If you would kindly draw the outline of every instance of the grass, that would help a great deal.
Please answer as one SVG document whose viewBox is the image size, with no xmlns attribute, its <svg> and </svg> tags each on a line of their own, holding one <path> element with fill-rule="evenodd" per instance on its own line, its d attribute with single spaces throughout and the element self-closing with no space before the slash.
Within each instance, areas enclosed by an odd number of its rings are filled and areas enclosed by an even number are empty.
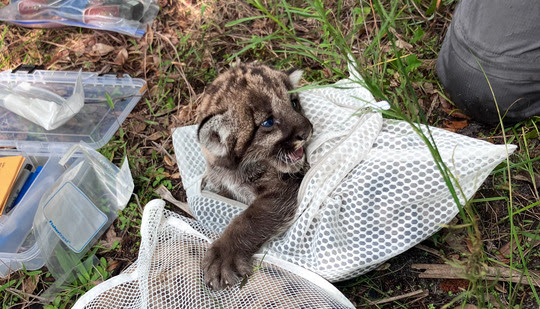
<svg viewBox="0 0 540 309">
<path fill-rule="evenodd" d="M 335 285 L 359 307 L 369 306 L 370 302 L 422 289 L 430 292 L 426 298 L 403 299 L 379 305 L 385 308 L 453 308 L 473 304 L 479 308 L 536 308 L 540 303 L 538 292 L 527 274 L 540 271 L 539 228 L 540 145 L 538 140 L 540 119 L 536 118 L 508 127 L 500 126 L 493 128 L 478 125 L 460 115 L 434 74 L 434 63 L 456 1 L 417 0 L 376 1 L 255 0 L 246 2 L 224 1 L 194 5 L 181 1 L 163 1 L 160 14 L 147 35 L 138 40 L 110 33 L 69 28 L 29 30 L 5 24 L 0 25 L 0 69 L 12 68 L 21 63 L 40 63 L 52 70 L 74 70 L 82 67 L 87 71 L 122 72 L 148 80 L 149 91 L 115 137 L 100 152 L 118 164 L 126 154 L 134 177 L 136 195 L 120 215 L 113 227 L 119 241 L 111 247 L 96 246 L 88 256 L 94 255 L 99 263 L 82 271 L 77 281 L 59 291 L 47 308 L 66 308 L 93 286 L 126 268 L 136 259 L 142 207 L 155 196 L 154 189 L 163 184 L 182 200 L 184 195 L 177 169 L 166 153 L 173 155 L 169 128 L 193 123 L 199 96 L 205 85 L 238 58 L 247 61 L 257 60 L 285 69 L 294 66 L 304 69 L 306 82 L 318 87 L 347 76 L 347 54 L 352 56 L 368 87 L 377 98 L 392 103 L 392 109 L 384 116 L 409 121 L 429 146 L 461 211 L 454 223 L 421 244 L 433 251 L 415 248 L 390 260 L 386 266 L 359 277 Z M 421 131 L 418 123 L 459 131 L 457 124 L 465 124 L 462 133 L 496 143 L 509 142 L 519 146 L 515 154 L 495 169 L 474 198 L 463 205 L 459 204 L 460 188 L 453 186 L 453 177 L 441 160 L 428 132 Z M 20 271 L 0 281 L 3 308 L 23 307 L 40 301 L 44 290 L 54 283 L 45 268 L 37 271 Z M 413 263 L 448 263 L 467 270 L 465 282 L 440 279 L 421 279 L 409 266 Z M 486 279 L 487 266 L 496 266 L 524 273 L 527 283 L 495 282 Z M 98 57 L 90 55 L 91 45 L 99 42 L 116 47 L 112 53 Z M 122 47 L 129 53 L 125 62 L 114 62 Z"/>
</svg>

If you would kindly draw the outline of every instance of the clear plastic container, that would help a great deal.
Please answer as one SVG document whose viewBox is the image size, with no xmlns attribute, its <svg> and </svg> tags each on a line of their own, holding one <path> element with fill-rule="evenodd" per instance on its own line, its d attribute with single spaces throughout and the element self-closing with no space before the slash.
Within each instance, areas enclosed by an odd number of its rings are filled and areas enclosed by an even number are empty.
<svg viewBox="0 0 540 309">
<path fill-rule="evenodd" d="M 43 166 L 43 168 L 22 200 L 9 212 L 0 216 L 0 277 L 5 277 L 11 272 L 23 268 L 31 270 L 42 268 L 44 263 L 31 228 L 36 211 L 42 196 L 63 173 L 67 167 L 58 163 L 60 159 L 70 147 L 83 141 L 96 149 L 100 148 L 108 142 L 135 106 L 146 89 L 146 82 L 141 79 L 135 79 L 128 76 L 106 75 L 101 76 L 96 73 L 83 73 L 82 78 L 85 95 L 85 104 L 81 111 L 61 127 L 48 131 L 33 123 L 0 107 L 0 156 L 22 155 L 30 160 L 34 166 Z M 9 70 L 0 73 L 0 84 L 28 82 L 36 86 L 44 87 L 61 95 L 68 95 L 72 92 L 79 72 L 67 72 L 34 70 L 30 69 L 23 71 L 19 70 L 15 72 Z"/>
</svg>

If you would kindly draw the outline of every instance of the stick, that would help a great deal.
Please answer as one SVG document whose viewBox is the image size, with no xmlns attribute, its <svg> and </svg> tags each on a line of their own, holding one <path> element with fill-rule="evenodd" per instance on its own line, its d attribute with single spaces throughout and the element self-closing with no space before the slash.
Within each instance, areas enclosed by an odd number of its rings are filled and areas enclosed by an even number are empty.
<svg viewBox="0 0 540 309">
<path fill-rule="evenodd" d="M 416 248 L 432 254 L 442 259 L 446 258 L 440 252 L 436 250 L 420 244 L 418 244 L 414 247 Z"/>
<path fill-rule="evenodd" d="M 183 211 L 190 215 L 192 218 L 193 216 L 189 207 L 187 203 L 181 202 L 174 198 L 172 194 L 165 186 L 161 185 L 154 191 L 161 197 L 161 198 L 171 203 L 179 208 Z"/>
<path fill-rule="evenodd" d="M 433 278 L 456 279 L 464 279 L 466 276 L 463 269 L 457 268 L 450 265 L 442 264 L 412 264 L 410 268 L 418 270 L 426 270 L 419 274 L 419 278 Z M 486 274 L 484 275 L 484 279 L 492 281 L 509 281 L 516 283 L 529 284 L 528 278 L 521 272 L 517 270 L 510 271 L 510 269 L 501 267 L 487 267 Z M 540 287 L 540 275 L 533 271 L 529 271 L 530 279 L 533 285 Z"/>
<path fill-rule="evenodd" d="M 376 301 L 372 302 L 370 302 L 370 305 L 377 305 L 396 301 L 401 299 L 413 297 L 425 297 L 429 295 L 429 291 L 427 290 L 421 290 L 423 289 L 404 294 Z"/>
</svg>

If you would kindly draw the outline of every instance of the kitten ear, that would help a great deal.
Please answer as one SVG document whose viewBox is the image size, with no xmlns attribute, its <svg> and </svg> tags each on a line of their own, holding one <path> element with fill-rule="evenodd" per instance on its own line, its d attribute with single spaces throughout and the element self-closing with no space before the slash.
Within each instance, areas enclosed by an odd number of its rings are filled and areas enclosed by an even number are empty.
<svg viewBox="0 0 540 309">
<path fill-rule="evenodd" d="M 303 74 L 303 70 L 295 69 L 297 68 L 292 68 L 285 73 L 287 73 L 292 84 L 294 88 L 298 87 L 298 85 L 301 79 Z"/>
<path fill-rule="evenodd" d="M 209 115 L 202 120 L 198 128 L 197 136 L 201 145 L 209 154 L 215 157 L 222 157 L 227 156 L 231 147 L 230 144 L 229 138 L 231 131 L 231 127 L 227 120 L 228 118 L 225 114 Z"/>
</svg>

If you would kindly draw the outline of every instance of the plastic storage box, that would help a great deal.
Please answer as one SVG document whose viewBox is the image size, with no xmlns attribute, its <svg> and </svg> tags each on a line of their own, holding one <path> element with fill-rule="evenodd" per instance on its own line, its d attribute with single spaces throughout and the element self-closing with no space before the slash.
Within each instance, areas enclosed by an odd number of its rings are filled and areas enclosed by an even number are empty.
<svg viewBox="0 0 540 309">
<path fill-rule="evenodd" d="M 0 277 L 5 277 L 11 272 L 23 268 L 33 270 L 41 268 L 45 262 L 41 255 L 32 231 L 33 220 L 41 198 L 66 168 L 58 163 L 60 159 L 70 147 L 82 141 L 97 149 L 105 145 L 112 137 L 146 91 L 146 82 L 141 79 L 135 79 L 128 76 L 106 75 L 101 76 L 96 73 L 83 73 L 82 79 L 85 95 L 85 104 L 81 111 L 60 128 L 48 131 L 33 123 L 0 107 L 0 156 L 22 155 L 30 159 L 34 166 L 44 166 L 22 200 L 9 212 L 0 217 Z M 43 87 L 65 97 L 72 93 L 79 72 L 66 72 L 35 70 L 28 68 L 24 70 L 0 72 L 0 85 L 8 86 L 14 83 L 28 82 L 35 86 Z M 108 94 L 111 100 L 106 99 Z"/>
</svg>

